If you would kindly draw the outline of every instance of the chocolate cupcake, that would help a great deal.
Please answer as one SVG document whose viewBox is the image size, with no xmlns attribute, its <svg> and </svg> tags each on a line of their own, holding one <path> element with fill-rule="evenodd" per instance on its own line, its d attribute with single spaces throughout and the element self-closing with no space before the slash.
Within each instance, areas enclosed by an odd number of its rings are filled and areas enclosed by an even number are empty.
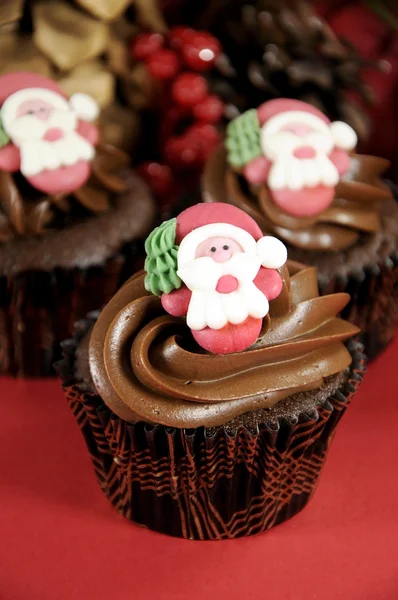
<svg viewBox="0 0 398 600">
<path fill-rule="evenodd" d="M 265 233 L 275 234 L 286 243 L 290 258 L 317 267 L 321 293 L 347 291 L 352 299 L 344 309 L 342 316 L 360 327 L 362 341 L 370 358 L 376 356 L 392 339 L 398 318 L 398 207 L 390 190 L 380 178 L 389 165 L 385 159 L 355 154 L 356 134 L 347 124 L 340 122 L 331 123 L 320 111 L 302 101 L 280 99 L 271 101 L 239 117 L 229 125 L 224 147 L 218 149 L 206 166 L 203 182 L 205 200 L 231 203 L 244 210 L 254 218 Z"/>
<path fill-rule="evenodd" d="M 365 362 L 359 343 L 349 340 L 359 329 L 336 316 L 350 299 L 343 293 L 319 297 L 315 268 L 286 261 L 285 246 L 274 237 L 264 236 L 252 218 L 233 206 L 200 203 L 155 230 L 147 240 L 146 276 L 142 271 L 127 282 L 100 313 L 90 315 L 78 324 L 74 338 L 64 344 L 64 359 L 57 365 L 66 395 L 87 444 L 100 485 L 114 507 L 129 520 L 162 533 L 192 539 L 225 539 L 260 533 L 293 516 L 305 506 L 314 491 L 336 427 L 361 382 Z"/>
<path fill-rule="evenodd" d="M 47 78 L 29 73 L 14 73 L 0 78 L 0 289 L 0 373 L 24 376 L 40 376 L 52 373 L 52 364 L 59 355 L 59 344 L 70 332 L 76 320 L 107 302 L 132 269 L 136 268 L 142 242 L 154 221 L 154 205 L 145 184 L 130 169 L 128 157 L 111 146 L 98 144 L 98 130 L 90 121 L 97 116 L 96 104 L 84 94 L 75 94 L 68 100 L 55 83 Z"/>
</svg>

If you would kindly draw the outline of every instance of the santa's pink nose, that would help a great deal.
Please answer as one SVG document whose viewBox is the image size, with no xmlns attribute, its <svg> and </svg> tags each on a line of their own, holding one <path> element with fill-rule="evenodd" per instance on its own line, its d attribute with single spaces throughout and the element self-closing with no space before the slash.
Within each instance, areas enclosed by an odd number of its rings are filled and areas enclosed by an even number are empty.
<svg viewBox="0 0 398 600">
<path fill-rule="evenodd" d="M 39 110 L 36 110 L 34 114 L 37 119 L 44 121 L 48 120 L 52 114 L 53 110 L 50 108 L 43 108 Z"/>
<path fill-rule="evenodd" d="M 315 151 L 312 147 L 308 146 L 303 146 L 301 147 L 296 149 L 293 153 L 294 156 L 299 159 L 311 159 L 315 157 L 316 156 L 316 152 Z"/>
<path fill-rule="evenodd" d="M 216 287 L 216 291 L 220 293 L 225 294 L 230 293 L 234 291 L 238 288 L 238 280 L 234 277 L 231 275 L 226 275 L 224 276 L 223 276 L 219 279 Z"/>
<path fill-rule="evenodd" d="M 219 263 L 223 263 L 229 260 L 233 254 L 230 249 L 219 248 L 215 250 L 216 251 L 211 250 L 211 256 L 215 262 Z"/>
<path fill-rule="evenodd" d="M 48 131 L 44 134 L 43 138 L 45 141 L 54 142 L 62 138 L 64 135 L 63 131 L 59 128 L 54 127 L 47 130 Z"/>
</svg>

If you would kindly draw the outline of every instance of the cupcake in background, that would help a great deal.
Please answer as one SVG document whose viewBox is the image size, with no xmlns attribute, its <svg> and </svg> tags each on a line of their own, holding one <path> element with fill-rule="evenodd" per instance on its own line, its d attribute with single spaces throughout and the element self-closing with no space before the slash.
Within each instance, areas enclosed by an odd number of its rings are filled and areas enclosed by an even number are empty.
<svg viewBox="0 0 398 600">
<path fill-rule="evenodd" d="M 270 101 L 241 115 L 228 126 L 225 144 L 217 150 L 207 164 L 203 178 L 204 200 L 231 203 L 244 210 L 256 220 L 264 232 L 275 234 L 287 244 L 290 258 L 317 267 L 321 293 L 347 291 L 352 298 L 343 311 L 343 317 L 361 327 L 363 342 L 370 358 L 376 356 L 392 338 L 398 318 L 398 297 L 397 292 L 398 270 L 397 248 L 398 238 L 398 207 L 388 187 L 380 179 L 389 164 L 385 159 L 355 153 L 357 139 L 354 130 L 344 122 L 331 122 L 325 115 L 311 105 L 296 100 L 281 99 Z"/>
<path fill-rule="evenodd" d="M 162 224 L 147 239 L 146 273 L 138 272 L 117 293 L 99 315 L 91 315 L 78 324 L 74 338 L 64 343 L 64 359 L 57 365 L 64 390 L 85 439 L 100 485 L 114 507 L 127 519 L 162 533 L 192 539 L 227 539 L 260 533 L 290 518 L 304 507 L 313 493 L 337 425 L 361 382 L 365 361 L 359 344 L 351 339 L 359 329 L 336 316 L 350 299 L 343 293 L 319 297 L 315 268 L 287 261 L 285 245 L 273 236 L 265 236 L 252 218 L 232 205 L 202 203 L 185 210 L 176 218 Z"/>
<path fill-rule="evenodd" d="M 132 152 L 137 146 L 141 130 L 141 111 L 149 103 L 150 83 L 144 70 L 138 65 L 134 65 L 129 52 L 130 41 L 142 31 L 161 32 L 167 27 L 155 0 L 100 0 L 1 0 L 0 5 L 0 75 L 17 71 L 29 71 L 54 78 L 67 95 L 77 92 L 85 92 L 94 98 L 101 108 L 100 121 L 103 142 L 111 144 L 127 152 Z"/>
<path fill-rule="evenodd" d="M 59 342 L 67 336 L 75 320 L 108 301 L 125 277 L 137 265 L 140 244 L 152 226 L 155 212 L 153 202 L 145 184 L 133 173 L 127 156 L 113 147 L 99 144 L 99 129 L 92 123 L 98 116 L 98 105 L 88 96 L 76 92 L 69 99 L 54 81 L 34 73 L 12 73 L 0 77 L 0 373 L 24 376 L 49 375 L 58 352 Z"/>
</svg>

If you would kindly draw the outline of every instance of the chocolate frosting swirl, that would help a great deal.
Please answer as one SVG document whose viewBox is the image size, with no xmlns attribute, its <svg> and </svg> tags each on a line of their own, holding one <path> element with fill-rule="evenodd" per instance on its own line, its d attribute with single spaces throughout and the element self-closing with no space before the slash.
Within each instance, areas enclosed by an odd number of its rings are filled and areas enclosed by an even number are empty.
<svg viewBox="0 0 398 600">
<path fill-rule="evenodd" d="M 280 271 L 284 283 L 281 295 L 270 303 L 270 313 L 264 320 L 263 329 L 257 342 L 245 352 L 226 355 L 214 355 L 207 353 L 195 343 L 184 319 L 174 318 L 164 312 L 159 298 L 148 294 L 144 287 L 144 273 L 139 273 L 125 284 L 103 310 L 91 334 L 89 353 L 90 368 L 93 382 L 104 402 L 121 418 L 133 422 L 140 420 L 183 428 L 221 425 L 249 411 L 269 407 L 281 400 L 296 393 L 321 388 L 325 378 L 343 371 L 352 361 L 343 341 L 359 332 L 356 327 L 336 317 L 349 300 L 349 296 L 343 293 L 320 297 L 318 292 L 316 270 L 291 262 Z"/>
<path fill-rule="evenodd" d="M 335 197 L 330 207 L 318 215 L 308 218 L 297 218 L 285 213 L 272 201 L 268 187 L 264 184 L 257 186 L 249 186 L 244 178 L 236 172 L 228 165 L 224 148 L 220 148 L 211 158 L 206 167 L 203 179 L 204 200 L 209 201 L 221 201 L 232 203 L 252 216 L 264 231 L 272 233 L 292 246 L 307 250 L 339 251 L 355 244 L 361 236 L 377 232 L 381 229 L 380 208 L 383 202 L 392 199 L 391 191 L 380 181 L 380 175 L 389 167 L 389 162 L 382 158 L 355 154 L 351 155 L 351 168 L 342 178 L 336 188 Z"/>
<path fill-rule="evenodd" d="M 32 187 L 21 175 L 0 171 L 0 243 L 15 237 L 40 234 L 48 227 L 57 229 L 67 226 L 67 224 L 91 215 L 98 215 L 110 211 L 115 197 L 127 191 L 127 182 L 118 174 L 130 163 L 127 155 L 110 145 L 101 145 L 96 150 L 96 154 L 92 164 L 92 172 L 89 181 L 82 187 L 71 194 L 45 195 Z"/>
</svg>

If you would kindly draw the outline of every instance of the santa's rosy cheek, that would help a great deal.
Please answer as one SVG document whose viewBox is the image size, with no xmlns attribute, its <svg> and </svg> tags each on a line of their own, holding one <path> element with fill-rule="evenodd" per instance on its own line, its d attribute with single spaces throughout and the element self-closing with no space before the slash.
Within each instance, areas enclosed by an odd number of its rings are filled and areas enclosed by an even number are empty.
<svg viewBox="0 0 398 600">
<path fill-rule="evenodd" d="M 346 151 L 338 149 L 334 149 L 331 155 L 330 154 L 330 159 L 333 163 L 341 175 L 345 173 L 349 170 L 350 166 L 350 156 Z"/>
</svg>

